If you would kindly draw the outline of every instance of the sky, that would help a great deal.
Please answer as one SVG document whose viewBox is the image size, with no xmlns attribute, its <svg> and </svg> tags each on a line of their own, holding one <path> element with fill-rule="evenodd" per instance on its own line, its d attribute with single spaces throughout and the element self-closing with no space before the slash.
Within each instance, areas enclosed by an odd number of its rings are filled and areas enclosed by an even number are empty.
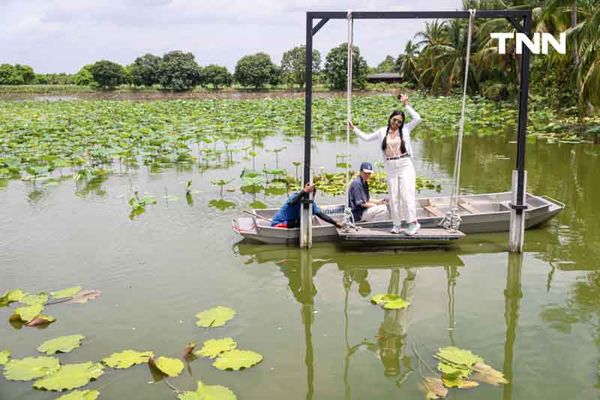
<svg viewBox="0 0 600 400">
<path fill-rule="evenodd" d="M 357 0 L 230 0 L 226 1 L 208 0 L 0 0 L 0 63 L 31 65 L 37 73 L 77 72 L 83 65 L 106 59 L 125 65 L 133 62 L 135 58 L 146 53 L 160 55 L 173 50 L 192 52 L 200 65 L 216 64 L 226 66 L 232 73 L 240 57 L 265 51 L 278 65 L 284 52 L 298 45 L 305 44 L 306 11 L 336 11 L 357 10 L 365 11 L 458 10 L 462 8 L 461 0 L 418 1 Z M 370 66 L 376 66 L 389 54 L 395 57 L 402 52 L 407 41 L 424 28 L 424 20 L 359 20 L 354 22 L 354 41 Z M 323 62 L 328 51 L 347 40 L 346 20 L 331 20 L 314 36 L 314 47 L 321 52 Z"/>
</svg>

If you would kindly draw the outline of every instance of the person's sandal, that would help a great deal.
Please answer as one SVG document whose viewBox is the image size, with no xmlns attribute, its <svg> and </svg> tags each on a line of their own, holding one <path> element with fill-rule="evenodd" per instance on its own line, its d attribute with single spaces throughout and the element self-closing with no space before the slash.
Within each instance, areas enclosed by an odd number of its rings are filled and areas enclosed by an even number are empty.
<svg viewBox="0 0 600 400">
<path fill-rule="evenodd" d="M 401 228 L 397 226 L 393 226 L 392 230 L 390 232 L 393 234 L 397 234 L 401 233 Z"/>
</svg>

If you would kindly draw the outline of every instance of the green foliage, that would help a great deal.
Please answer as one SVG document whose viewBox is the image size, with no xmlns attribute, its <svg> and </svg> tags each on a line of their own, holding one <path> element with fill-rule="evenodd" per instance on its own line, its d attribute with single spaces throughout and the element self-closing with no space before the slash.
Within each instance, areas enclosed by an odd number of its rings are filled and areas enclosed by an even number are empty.
<svg viewBox="0 0 600 400">
<path fill-rule="evenodd" d="M 46 341 L 40 345 L 37 349 L 38 351 L 46 354 L 47 355 L 52 355 L 58 353 L 58 352 L 65 353 L 69 352 L 77 348 L 81 345 L 81 341 L 86 337 L 82 335 L 70 335 L 68 336 L 63 336 L 53 339 Z"/>
<path fill-rule="evenodd" d="M 132 350 L 125 350 L 118 353 L 114 353 L 110 356 L 106 358 L 102 359 L 102 363 L 109 367 L 117 369 L 125 369 L 138 364 L 147 363 L 154 355 L 153 351 L 140 352 Z"/>
<path fill-rule="evenodd" d="M 248 368 L 260 363 L 263 359 L 262 355 L 253 351 L 236 349 L 221 354 L 213 363 L 216 368 L 222 370 L 238 370 Z"/>
<path fill-rule="evenodd" d="M 186 391 L 178 394 L 178 399 L 181 400 L 237 400 L 236 394 L 226 387 L 218 385 L 207 385 L 198 380 L 197 390 L 193 392 Z"/>
<path fill-rule="evenodd" d="M 163 55 L 161 64 L 158 71 L 158 78 L 161 85 L 166 89 L 176 91 L 185 91 L 193 88 L 200 83 L 200 70 L 193 54 L 180 51 L 172 51 Z"/>
<path fill-rule="evenodd" d="M 383 61 L 376 67 L 374 72 L 380 73 L 389 72 L 395 72 L 396 66 L 395 60 L 394 59 L 391 55 L 387 55 Z"/>
<path fill-rule="evenodd" d="M 57 391 L 68 390 L 80 387 L 86 385 L 90 380 L 94 380 L 100 377 L 104 372 L 102 365 L 97 363 L 89 362 L 83 363 L 62 365 L 58 371 L 34 382 L 33 387 L 38 389 L 42 389 L 52 391 Z"/>
<path fill-rule="evenodd" d="M 234 75 L 236 81 L 243 86 L 249 87 L 253 87 L 258 89 L 263 87 L 267 84 L 276 84 L 278 81 L 280 72 L 276 65 L 271 60 L 270 56 L 265 53 L 256 53 L 256 54 L 244 56 L 237 62 Z"/>
<path fill-rule="evenodd" d="M 44 293 L 40 293 L 36 295 L 27 295 L 21 299 L 21 303 L 28 305 L 41 304 L 45 304 L 48 300 L 48 294 Z"/>
<path fill-rule="evenodd" d="M 67 288 L 62 290 L 50 292 L 50 296 L 54 299 L 59 300 L 57 299 L 62 299 L 70 297 L 72 297 L 77 294 L 82 290 L 82 286 L 74 286 L 76 287 Z"/>
<path fill-rule="evenodd" d="M 26 295 L 27 294 L 20 289 L 15 289 L 4 293 L 0 298 L 0 306 L 5 306 L 13 302 L 17 302 L 22 300 Z"/>
<path fill-rule="evenodd" d="M 119 64 L 106 60 L 101 60 L 91 65 L 90 71 L 94 81 L 100 88 L 107 89 L 112 89 L 126 82 L 126 76 L 124 68 Z"/>
<path fill-rule="evenodd" d="M 93 64 L 89 64 L 82 67 L 75 75 L 73 79 L 74 83 L 80 86 L 91 86 L 95 84 L 94 78 L 91 71 Z"/>
<path fill-rule="evenodd" d="M 179 375 L 184 368 L 184 365 L 182 361 L 178 359 L 165 357 L 159 357 L 153 361 L 153 365 L 161 372 L 166 375 L 170 377 L 174 377 Z"/>
<path fill-rule="evenodd" d="M 31 66 L 16 64 L 14 66 L 9 64 L 2 64 L 0 67 L 0 85 L 18 85 L 31 84 L 35 82 L 36 76 Z"/>
<path fill-rule="evenodd" d="M 219 90 L 221 88 L 231 86 L 233 82 L 233 75 L 228 71 L 226 67 L 221 66 L 217 65 L 208 65 L 200 70 L 200 84 L 205 87 L 211 85 L 215 90 Z"/>
<path fill-rule="evenodd" d="M 6 379 L 16 381 L 26 381 L 46 376 L 52 374 L 60 369 L 59 360 L 54 357 L 28 357 L 21 359 L 12 359 L 4 366 L 4 370 L 3 372 Z"/>
<path fill-rule="evenodd" d="M 45 307 L 41 304 L 37 303 L 30 306 L 22 307 L 15 308 L 14 315 L 18 316 L 22 322 L 29 322 L 41 314 Z"/>
<path fill-rule="evenodd" d="M 237 347 L 237 343 L 230 337 L 219 339 L 211 339 L 204 342 L 202 349 L 198 350 L 194 354 L 198 356 L 212 358 L 214 359 L 222 353 L 233 350 Z"/>
<path fill-rule="evenodd" d="M 151 54 L 146 54 L 137 58 L 136 58 L 134 62 L 130 67 L 131 83 L 137 86 L 143 86 L 150 87 L 159 83 L 159 75 L 162 62 L 162 58 Z"/>
<path fill-rule="evenodd" d="M 348 46 L 346 42 L 332 49 L 327 55 L 324 68 L 324 76 L 329 88 L 337 90 L 345 90 L 347 85 L 348 57 Z M 354 87 L 359 88 L 364 88 L 366 84 L 366 79 L 368 72 L 368 68 L 366 60 L 360 54 L 359 46 L 353 46 L 352 82 Z"/>
<path fill-rule="evenodd" d="M 236 311 L 228 307 L 222 306 L 218 306 L 201 312 L 196 314 L 197 320 L 196 325 L 200 327 L 208 327 L 210 328 L 223 326 L 236 315 Z"/>
<path fill-rule="evenodd" d="M 306 82 L 306 49 L 305 45 L 301 45 L 285 52 L 282 57 L 281 64 L 282 77 L 284 82 L 289 85 L 297 85 L 301 88 L 303 88 Z M 312 66 L 313 74 L 316 74 L 320 72 L 321 58 L 321 53 L 317 50 L 313 50 L 313 61 Z"/>
<path fill-rule="evenodd" d="M 392 310 L 395 309 L 402 309 L 407 307 L 411 304 L 399 296 L 395 294 L 377 294 L 372 296 L 371 301 L 373 304 L 382 305 L 384 309 Z"/>
<path fill-rule="evenodd" d="M 0 366 L 6 365 L 9 362 L 10 358 L 10 354 L 11 354 L 9 350 L 3 350 L 1 351 L 0 352 Z"/>
</svg>

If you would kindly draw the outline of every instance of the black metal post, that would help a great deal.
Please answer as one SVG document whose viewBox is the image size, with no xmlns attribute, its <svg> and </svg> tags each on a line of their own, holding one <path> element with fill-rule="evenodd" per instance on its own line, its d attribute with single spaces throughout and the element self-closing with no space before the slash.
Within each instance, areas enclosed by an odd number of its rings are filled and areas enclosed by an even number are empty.
<svg viewBox="0 0 600 400">
<path fill-rule="evenodd" d="M 304 171 L 303 186 L 309 181 L 310 177 L 311 147 L 312 117 L 312 65 L 313 61 L 312 57 L 313 45 L 312 35 L 313 19 L 309 13 L 307 13 L 306 26 L 306 53 L 305 76 L 305 130 L 304 163 Z"/>
<path fill-rule="evenodd" d="M 518 172 L 518 180 L 516 204 L 512 205 L 516 210 L 517 214 L 522 214 L 526 206 L 524 202 L 525 189 L 524 186 L 525 164 L 526 136 L 528 105 L 529 82 L 530 52 L 528 47 L 524 45 L 522 56 L 520 72 L 521 80 L 520 85 L 519 110 L 517 140 L 517 153 L 516 168 Z M 530 12 L 529 14 L 525 16 L 523 25 L 525 33 L 529 38 L 531 35 L 531 30 L 532 16 Z"/>
</svg>

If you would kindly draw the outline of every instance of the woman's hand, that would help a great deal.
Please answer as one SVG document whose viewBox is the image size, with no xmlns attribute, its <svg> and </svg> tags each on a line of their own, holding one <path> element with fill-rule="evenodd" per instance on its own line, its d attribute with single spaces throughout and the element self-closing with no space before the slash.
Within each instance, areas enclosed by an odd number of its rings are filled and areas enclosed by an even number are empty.
<svg viewBox="0 0 600 400">
<path fill-rule="evenodd" d="M 409 100 L 407 95 L 404 93 L 403 93 L 399 95 L 398 98 L 405 106 L 407 105 Z"/>
<path fill-rule="evenodd" d="M 353 125 L 352 121 L 348 121 L 348 125 L 350 129 L 354 130 L 355 126 Z"/>
</svg>

